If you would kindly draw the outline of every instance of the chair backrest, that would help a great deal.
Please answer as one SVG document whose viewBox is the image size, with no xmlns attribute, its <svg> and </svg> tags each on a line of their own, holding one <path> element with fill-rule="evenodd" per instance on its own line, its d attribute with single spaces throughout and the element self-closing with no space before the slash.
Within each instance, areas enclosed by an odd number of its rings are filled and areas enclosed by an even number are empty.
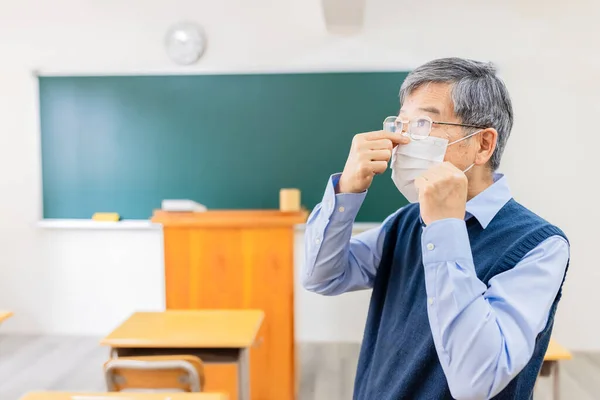
<svg viewBox="0 0 600 400">
<path fill-rule="evenodd" d="M 191 392 L 200 392 L 204 386 L 204 369 L 202 361 L 198 357 L 191 355 L 170 355 L 164 356 L 122 357 L 108 360 L 104 365 L 104 372 L 108 391 L 141 390 L 147 391 L 168 390 Z"/>
</svg>

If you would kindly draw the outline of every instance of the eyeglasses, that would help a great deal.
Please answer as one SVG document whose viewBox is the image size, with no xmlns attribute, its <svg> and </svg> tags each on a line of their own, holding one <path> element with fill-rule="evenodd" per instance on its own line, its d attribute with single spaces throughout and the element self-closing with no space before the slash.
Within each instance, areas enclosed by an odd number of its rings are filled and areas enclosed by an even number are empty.
<svg viewBox="0 0 600 400">
<path fill-rule="evenodd" d="M 482 129 L 488 128 L 483 126 L 455 123 L 433 121 L 430 117 L 426 116 L 419 117 L 410 121 L 402 121 L 396 116 L 388 116 L 383 123 L 383 131 L 403 133 L 406 126 L 407 135 L 416 140 L 420 140 L 428 137 L 434 124 L 441 125 L 468 127 Z"/>
</svg>

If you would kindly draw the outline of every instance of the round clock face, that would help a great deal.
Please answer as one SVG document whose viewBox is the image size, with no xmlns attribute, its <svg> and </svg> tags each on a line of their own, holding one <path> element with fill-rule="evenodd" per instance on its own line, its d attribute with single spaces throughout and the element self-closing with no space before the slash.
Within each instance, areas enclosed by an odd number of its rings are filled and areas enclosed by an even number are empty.
<svg viewBox="0 0 600 400">
<path fill-rule="evenodd" d="M 195 63 L 202 55 L 206 46 L 206 38 L 202 27 L 197 24 L 189 22 L 184 22 L 172 26 L 168 31 L 165 38 L 165 45 L 167 53 L 172 60 L 178 64 L 183 65 L 189 65 Z"/>
</svg>

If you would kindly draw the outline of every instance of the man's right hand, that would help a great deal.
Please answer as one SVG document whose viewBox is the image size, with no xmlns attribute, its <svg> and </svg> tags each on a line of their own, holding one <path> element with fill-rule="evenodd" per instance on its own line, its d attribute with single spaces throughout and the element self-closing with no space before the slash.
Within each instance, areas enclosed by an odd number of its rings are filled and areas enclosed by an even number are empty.
<svg viewBox="0 0 600 400">
<path fill-rule="evenodd" d="M 385 131 L 374 131 L 355 135 L 353 139 L 349 155 L 336 189 L 336 193 L 359 193 L 367 190 L 370 186 L 375 175 L 383 173 L 387 169 L 388 163 L 391 157 L 393 148 L 397 145 L 406 144 L 410 142 L 409 138 L 398 133 L 393 133 Z"/>
</svg>

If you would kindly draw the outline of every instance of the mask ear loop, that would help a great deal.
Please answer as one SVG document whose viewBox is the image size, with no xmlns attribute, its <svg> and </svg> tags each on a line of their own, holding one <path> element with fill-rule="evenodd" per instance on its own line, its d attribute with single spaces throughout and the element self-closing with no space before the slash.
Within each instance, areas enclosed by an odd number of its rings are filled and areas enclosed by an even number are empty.
<svg viewBox="0 0 600 400">
<path fill-rule="evenodd" d="M 486 129 L 481 129 L 464 137 L 449 143 L 448 142 L 448 146 L 449 146 L 456 143 L 460 142 L 469 138 L 481 132 Z"/>
<path fill-rule="evenodd" d="M 464 170 L 463 169 L 463 173 L 465 173 L 471 169 L 473 166 L 474 168 L 475 163 L 472 164 Z"/>
</svg>

